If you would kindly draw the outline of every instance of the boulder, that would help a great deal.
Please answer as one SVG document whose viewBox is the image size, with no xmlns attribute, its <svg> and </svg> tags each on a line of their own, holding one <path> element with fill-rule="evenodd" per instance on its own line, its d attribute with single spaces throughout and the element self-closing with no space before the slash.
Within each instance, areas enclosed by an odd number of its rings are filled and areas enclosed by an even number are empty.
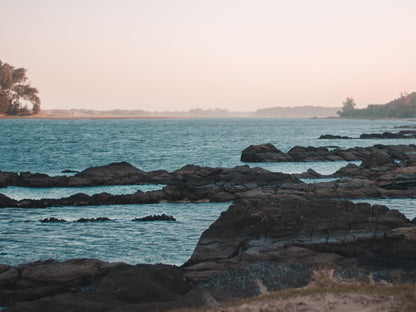
<svg viewBox="0 0 416 312">
<path fill-rule="evenodd" d="M 265 144 L 257 145 L 251 145 L 242 151 L 241 161 L 246 162 L 267 162 L 280 161 L 278 162 L 285 161 L 292 161 L 291 157 L 277 149 L 275 146 L 270 143 Z"/>
<path fill-rule="evenodd" d="M 106 276 L 115 265 L 97 260 L 91 259 L 74 259 L 62 262 L 59 262 L 54 260 L 38 261 L 9 268 L 0 273 L 0 306 L 8 306 L 23 301 L 33 300 L 47 296 L 51 296 L 63 293 L 81 291 Z"/>
<path fill-rule="evenodd" d="M 387 207 L 362 203 L 355 204 L 349 201 L 318 199 L 303 199 L 286 197 L 254 200 L 246 199 L 235 201 L 229 209 L 221 214 L 220 218 L 203 233 L 193 254 L 186 265 L 189 276 L 198 280 L 207 278 L 213 274 L 225 271 L 231 267 L 244 266 L 257 261 L 271 261 L 281 263 L 320 264 L 344 265 L 353 263 L 366 268 L 384 268 L 393 269 L 399 267 L 411 268 L 407 264 L 416 262 L 416 242 L 408 240 L 403 236 L 391 234 L 392 229 L 413 225 L 410 221 L 397 211 L 388 209 Z"/>
</svg>

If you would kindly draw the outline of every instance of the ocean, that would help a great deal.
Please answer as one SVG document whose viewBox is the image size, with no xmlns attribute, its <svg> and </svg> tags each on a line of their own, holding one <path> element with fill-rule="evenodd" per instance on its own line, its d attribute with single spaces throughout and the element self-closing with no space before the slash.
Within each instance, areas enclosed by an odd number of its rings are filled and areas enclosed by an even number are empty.
<svg viewBox="0 0 416 312">
<path fill-rule="evenodd" d="M 386 131 L 399 131 L 395 127 L 415 124 L 414 120 L 374 120 L 300 119 L 166 119 L 84 120 L 35 120 L 6 119 L 0 121 L 0 171 L 43 173 L 54 175 L 63 175 L 62 170 L 80 171 L 89 167 L 106 165 L 113 162 L 125 161 L 140 169 L 147 171 L 162 169 L 172 171 L 189 164 L 214 167 L 232 167 L 246 164 L 240 161 L 241 151 L 252 144 L 271 143 L 284 152 L 295 146 L 325 146 L 345 148 L 378 144 L 415 144 L 415 139 L 357 139 L 363 133 L 378 133 Z M 13 265 L 52 258 L 59 260 L 75 258 L 95 258 L 106 261 L 132 263 L 166 263 L 180 265 L 189 258 L 201 234 L 231 203 L 161 203 L 149 205 L 125 205 L 82 207 L 66 207 L 39 209 L 24 209 L 8 208 L 0 209 L 0 262 Z M 128 194 L 140 189 L 145 191 L 164 187 L 156 185 L 139 186 L 138 185 L 89 188 L 65 188 L 37 189 L 13 187 L 0 188 L 0 192 L 17 199 L 30 198 L 62 197 L 81 192 L 92 194 L 105 191 L 115 194 Z M 252 163 L 247 165 L 262 167 L 275 172 L 299 173 L 311 168 L 323 174 L 331 174 L 348 163 L 346 162 L 306 162 L 302 163 Z M 416 217 L 413 199 L 379 199 L 370 202 L 385 204 L 391 208 L 399 209 L 409 218 Z M 134 222 L 133 218 L 162 213 L 174 216 L 178 222 Z M 80 218 L 90 218 L 108 217 L 111 221 L 94 223 L 73 222 Z M 348 136 L 353 138 L 346 140 L 327 140 L 317 139 L 324 134 Z M 64 223 L 41 223 L 41 219 L 51 217 L 68 220 Z"/>
</svg>

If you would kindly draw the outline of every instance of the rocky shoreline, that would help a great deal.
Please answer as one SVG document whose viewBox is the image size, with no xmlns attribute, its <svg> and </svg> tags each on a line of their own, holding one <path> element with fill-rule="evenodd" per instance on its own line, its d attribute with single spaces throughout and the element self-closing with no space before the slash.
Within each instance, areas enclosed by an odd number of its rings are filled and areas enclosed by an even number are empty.
<svg viewBox="0 0 416 312">
<path fill-rule="evenodd" d="M 125 162 L 87 169 L 72 176 L 49 176 L 45 174 L 0 172 L 0 186 L 54 187 L 58 186 L 75 187 L 105 185 L 154 184 L 166 185 L 161 190 L 124 195 L 98 194 L 91 196 L 81 193 L 62 199 L 15 200 L 0 194 L 0 207 L 39 208 L 71 205 L 75 206 L 189 201 L 193 202 L 208 201 L 214 202 L 233 201 L 232 205 L 203 233 L 190 259 L 180 267 L 169 265 L 129 265 L 122 263 L 107 263 L 92 259 L 75 259 L 63 262 L 51 260 L 34 262 L 16 266 L 0 265 L 0 307 L 7 307 L 7 311 L 162 311 L 176 308 L 207 307 L 269 291 L 307 286 L 313 278 L 313 272 L 321 266 L 333 268 L 335 277 L 343 280 L 354 279 L 375 283 L 416 283 L 416 220 L 409 220 L 401 213 L 383 206 L 364 203 L 352 203 L 349 199 L 394 197 L 401 198 L 416 198 L 416 145 L 376 145 L 371 147 L 346 149 L 319 147 L 294 147 L 285 154 L 269 143 L 247 147 L 242 153 L 241 160 L 246 162 L 297 161 L 361 161 L 360 165 L 350 164 L 331 175 L 323 176 L 311 170 L 297 175 L 270 172 L 264 169 L 241 166 L 233 168 L 212 168 L 189 165 L 173 172 L 163 170 L 144 172 Z M 332 182 L 304 183 L 300 178 L 329 178 L 335 178 Z"/>
</svg>

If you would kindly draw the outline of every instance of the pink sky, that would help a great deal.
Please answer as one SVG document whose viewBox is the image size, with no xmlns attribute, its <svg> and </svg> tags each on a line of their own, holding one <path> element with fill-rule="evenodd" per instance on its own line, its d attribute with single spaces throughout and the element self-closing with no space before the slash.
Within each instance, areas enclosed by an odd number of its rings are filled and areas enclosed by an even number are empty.
<svg viewBox="0 0 416 312">
<path fill-rule="evenodd" d="M 26 67 L 32 84 L 39 88 L 43 109 L 58 108 L 173 110 L 220 108 L 245 111 L 275 106 L 340 106 L 345 97 L 353 97 L 360 108 L 372 103 L 384 103 L 398 97 L 400 93 L 416 91 L 416 1 L 315 0 L 311 1 L 291 0 L 270 1 L 260 0 L 164 0 L 117 0 L 0 0 L 0 59 L 16 67 Z"/>
</svg>

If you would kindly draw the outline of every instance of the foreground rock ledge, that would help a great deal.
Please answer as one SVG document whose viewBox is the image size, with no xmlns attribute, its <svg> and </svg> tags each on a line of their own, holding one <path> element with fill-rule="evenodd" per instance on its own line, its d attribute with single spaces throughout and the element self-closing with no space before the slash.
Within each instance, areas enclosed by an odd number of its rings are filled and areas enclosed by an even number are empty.
<svg viewBox="0 0 416 312">
<path fill-rule="evenodd" d="M 399 212 L 380 205 L 356 204 L 346 201 L 297 199 L 288 197 L 263 200 L 238 200 L 203 233 L 190 260 L 180 268 L 169 265 L 130 265 L 118 263 L 106 263 L 91 259 L 82 259 L 59 262 L 52 260 L 35 262 L 14 267 L 0 264 L 0 306 L 9 306 L 8 311 L 162 311 L 170 309 L 213 305 L 237 298 L 255 296 L 265 289 L 270 291 L 307 285 L 311 281 L 315 267 L 325 265 L 335 268 L 336 278 L 358 278 L 363 281 L 416 283 L 416 227 Z"/>
</svg>

